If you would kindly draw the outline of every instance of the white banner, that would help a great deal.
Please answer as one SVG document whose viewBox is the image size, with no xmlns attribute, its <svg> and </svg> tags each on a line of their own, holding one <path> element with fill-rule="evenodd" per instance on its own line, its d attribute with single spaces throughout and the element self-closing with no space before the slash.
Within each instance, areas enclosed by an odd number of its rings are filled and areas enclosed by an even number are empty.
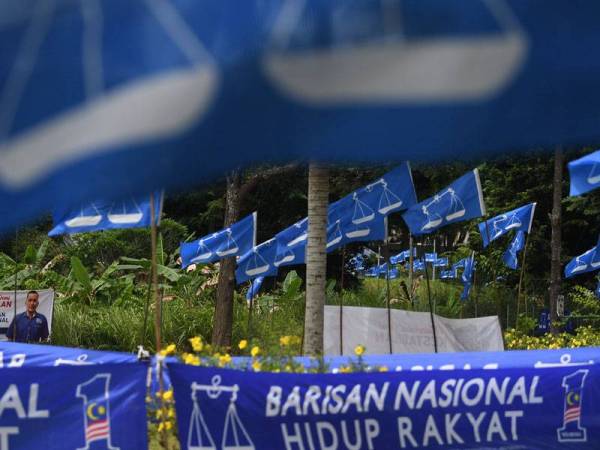
<svg viewBox="0 0 600 450">
<path fill-rule="evenodd" d="M 392 353 L 421 353 L 434 352 L 433 329 L 429 312 L 416 312 L 391 309 L 391 326 L 388 328 L 388 314 L 386 308 L 344 307 L 342 312 L 343 330 L 343 354 L 352 355 L 357 344 L 365 346 L 367 354 L 386 354 L 390 352 L 389 329 L 391 329 Z M 434 315 L 438 352 L 489 351 L 503 351 L 504 347 L 501 327 L 497 316 L 466 319 L 449 319 Z M 339 306 L 325 306 L 325 320 L 324 349 L 326 355 L 340 355 L 340 310 Z"/>
<path fill-rule="evenodd" d="M 14 291 L 0 291 L 0 341 L 7 341 L 6 335 L 8 328 L 14 317 Z M 38 290 L 39 296 L 39 305 L 36 311 L 47 318 L 49 332 L 51 334 L 54 297 L 54 290 Z M 18 290 L 17 295 L 16 311 L 18 315 L 26 310 L 25 302 L 28 290 Z"/>
</svg>

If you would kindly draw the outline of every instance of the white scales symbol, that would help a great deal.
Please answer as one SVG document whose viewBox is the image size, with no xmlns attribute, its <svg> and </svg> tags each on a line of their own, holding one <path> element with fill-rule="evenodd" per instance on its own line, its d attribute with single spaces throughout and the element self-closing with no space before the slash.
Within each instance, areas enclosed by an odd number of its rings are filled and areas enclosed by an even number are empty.
<svg viewBox="0 0 600 450">
<path fill-rule="evenodd" d="M 461 199 L 452 188 L 448 188 L 443 193 L 435 195 L 430 202 L 422 206 L 422 212 L 426 217 L 427 221 L 420 230 L 432 229 L 440 225 L 444 219 L 449 222 L 465 215 L 466 211 Z M 450 205 L 445 209 L 444 213 L 448 213 L 443 218 L 441 214 L 434 211 L 432 207 L 440 205 L 444 199 L 449 196 L 450 200 Z"/>
<path fill-rule="evenodd" d="M 337 220 L 334 226 L 334 228 L 330 236 L 327 236 L 331 239 L 327 242 L 326 247 L 327 249 L 337 244 L 341 241 L 343 237 L 341 229 L 340 220 Z"/>
<path fill-rule="evenodd" d="M 308 31 L 317 27 L 306 13 L 307 0 L 286 0 L 275 23 L 271 38 L 271 50 L 266 55 L 263 62 L 265 72 L 284 92 L 299 101 L 314 104 L 361 102 L 422 102 L 477 101 L 495 95 L 511 81 L 524 63 L 528 47 L 527 38 L 513 13 L 504 0 L 483 0 L 483 4 L 491 13 L 501 30 L 478 35 L 408 39 L 404 30 L 402 4 L 401 0 L 381 0 L 380 8 L 372 13 L 383 19 L 382 36 L 363 39 L 361 33 L 370 20 L 380 20 L 351 2 L 340 2 L 331 13 L 329 28 L 325 31 L 334 36 L 335 43 L 328 48 L 294 48 L 293 40 L 306 38 Z"/>
<path fill-rule="evenodd" d="M 107 91 L 103 77 L 104 67 L 102 51 L 103 18 L 101 2 L 97 0 L 79 0 L 83 22 L 81 42 L 82 54 L 82 69 L 85 88 L 85 100 L 78 106 L 57 113 L 9 138 L 21 102 L 37 62 L 41 48 L 50 32 L 59 6 L 65 0 L 37 1 L 30 15 L 14 61 L 0 95 L 0 169 L 5 182 L 16 188 L 25 186 L 59 166 L 80 158 L 106 152 L 112 148 L 125 147 L 182 133 L 200 119 L 208 109 L 217 88 L 218 76 L 215 62 L 175 8 L 166 0 L 141 0 L 153 18 L 188 61 L 188 67 L 176 67 L 122 84 Z M 22 19 L 6 20 L 11 26 Z"/>
<path fill-rule="evenodd" d="M 259 253 L 260 249 L 264 247 L 269 246 L 273 244 L 274 238 L 273 238 L 252 249 L 253 254 L 249 258 L 246 264 L 245 269 L 245 274 L 251 277 L 259 275 L 268 271 L 271 265 Z"/>
<path fill-rule="evenodd" d="M 132 196 L 129 201 L 122 201 L 117 203 L 113 203 L 106 216 L 109 222 L 119 225 L 124 225 L 129 224 L 131 225 L 139 223 L 143 218 L 144 214 L 134 198 Z M 79 215 L 70 219 L 65 221 L 65 225 L 70 228 L 91 227 L 98 225 L 103 220 L 103 215 L 93 202 L 87 207 L 81 206 Z"/>
<path fill-rule="evenodd" d="M 583 254 L 575 258 L 575 267 L 571 270 L 571 274 L 577 273 L 588 269 L 588 264 L 584 261 L 581 260 L 591 253 L 595 255 L 590 259 L 592 260 L 590 264 L 593 268 L 600 267 L 600 258 L 597 258 L 595 254 L 597 249 L 596 247 L 589 250 Z"/>
<path fill-rule="evenodd" d="M 216 251 L 217 255 L 221 257 L 232 255 L 239 251 L 239 247 L 232 235 L 232 232 L 230 228 L 228 228 L 224 231 L 227 235 L 227 239 L 224 246 L 223 246 Z"/>
<path fill-rule="evenodd" d="M 221 379 L 220 375 L 214 375 L 210 385 L 199 384 L 194 382 L 191 385 L 193 408 L 190 420 L 187 444 L 187 450 L 216 450 L 215 441 L 207 425 L 199 405 L 198 393 L 203 392 L 212 400 L 216 400 L 222 393 L 228 393 L 231 395 L 225 418 L 220 448 L 223 450 L 254 450 L 255 447 L 250 437 L 237 413 L 235 404 L 240 387 L 236 384 L 229 386 L 221 385 Z"/>
<path fill-rule="evenodd" d="M 198 243 L 198 250 L 197 248 L 198 255 L 192 258 L 191 262 L 195 263 L 204 261 L 211 257 L 213 254 L 212 250 L 205 244 L 205 241 L 216 238 L 220 233 L 213 233 L 211 236 L 205 239 L 200 239 Z"/>
<path fill-rule="evenodd" d="M 502 214 L 492 222 L 493 234 L 492 238 L 495 238 L 499 236 L 504 232 L 514 228 L 518 228 L 522 226 L 522 223 L 519 218 L 516 212 L 511 214 Z"/>
<path fill-rule="evenodd" d="M 571 362 L 572 358 L 570 354 L 563 354 L 560 358 L 560 363 L 546 363 L 539 361 L 534 364 L 534 368 L 542 368 L 563 367 L 571 367 L 580 366 L 593 365 L 595 361 L 591 360 L 580 362 Z"/>
<path fill-rule="evenodd" d="M 594 185 L 600 183 L 600 164 L 598 163 L 594 163 L 589 175 L 588 174 L 587 182 L 592 185 Z"/>
<path fill-rule="evenodd" d="M 383 177 L 375 182 L 370 184 L 366 186 L 366 190 L 370 192 L 377 186 L 381 185 L 383 189 L 379 201 L 378 208 L 378 212 L 385 215 L 394 210 L 402 206 L 403 202 L 399 197 L 388 188 L 388 184 Z"/>
</svg>

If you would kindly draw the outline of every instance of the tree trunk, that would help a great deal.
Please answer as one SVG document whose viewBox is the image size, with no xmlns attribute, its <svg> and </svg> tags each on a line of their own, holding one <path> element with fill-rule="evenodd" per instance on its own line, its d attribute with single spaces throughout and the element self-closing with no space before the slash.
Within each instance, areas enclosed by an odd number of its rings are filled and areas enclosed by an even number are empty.
<svg viewBox="0 0 600 450">
<path fill-rule="evenodd" d="M 308 235 L 306 253 L 306 295 L 304 341 L 304 353 L 308 355 L 318 355 L 323 353 L 324 312 L 326 280 L 326 257 L 327 219 L 329 184 L 329 168 L 316 163 L 310 163 L 309 168 L 308 203 Z"/>
<path fill-rule="evenodd" d="M 554 167 L 553 188 L 553 205 L 551 217 L 551 262 L 550 285 L 549 299 L 550 303 L 551 331 L 555 331 L 554 326 L 557 322 L 558 318 L 557 313 L 557 300 L 560 293 L 561 281 L 561 263 L 560 259 L 561 245 L 561 208 L 562 186 L 563 158 L 562 149 L 555 149 Z"/>
<path fill-rule="evenodd" d="M 216 301 L 213 324 L 212 344 L 219 347 L 230 347 L 232 338 L 233 306 L 233 302 L 235 286 L 236 257 L 229 257 L 221 260 L 219 274 L 216 297 Z M 224 226 L 227 227 L 239 220 L 241 176 L 239 171 L 234 171 L 227 178 L 226 204 Z"/>
</svg>

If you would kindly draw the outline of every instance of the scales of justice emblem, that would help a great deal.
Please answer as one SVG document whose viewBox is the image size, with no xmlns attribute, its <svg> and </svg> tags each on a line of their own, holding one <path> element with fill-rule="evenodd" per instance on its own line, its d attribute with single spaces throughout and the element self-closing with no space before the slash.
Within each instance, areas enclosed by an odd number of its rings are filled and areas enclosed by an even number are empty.
<svg viewBox="0 0 600 450">
<path fill-rule="evenodd" d="M 586 379 L 589 373 L 589 369 L 579 368 L 574 372 L 563 377 L 561 385 L 564 390 L 563 419 L 562 426 L 556 430 L 558 441 L 562 443 L 569 442 L 587 442 L 587 429 L 581 425 L 582 413 L 583 391 Z M 583 367 L 595 364 L 592 360 L 580 362 L 571 362 L 571 354 L 565 354 L 561 356 L 559 363 L 549 363 L 537 362 L 534 367 L 537 368 L 562 367 Z"/>
<path fill-rule="evenodd" d="M 211 384 L 201 384 L 194 382 L 190 385 L 193 408 L 189 424 L 187 443 L 187 450 L 255 450 L 255 446 L 237 413 L 236 404 L 240 387 L 236 384 L 230 386 L 222 385 L 221 375 L 214 375 L 211 380 Z M 211 400 L 217 400 L 222 394 L 229 395 L 229 403 L 224 421 L 223 430 L 220 446 L 215 443 L 214 435 L 208 427 L 201 409 L 199 396 L 202 392 Z"/>
</svg>

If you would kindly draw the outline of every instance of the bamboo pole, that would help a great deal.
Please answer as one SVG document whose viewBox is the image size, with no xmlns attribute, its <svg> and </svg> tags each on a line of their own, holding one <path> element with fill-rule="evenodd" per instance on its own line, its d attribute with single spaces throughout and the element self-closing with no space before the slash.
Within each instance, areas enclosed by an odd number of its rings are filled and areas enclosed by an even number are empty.
<svg viewBox="0 0 600 450">
<path fill-rule="evenodd" d="M 522 284 L 524 275 L 526 259 L 527 249 L 528 245 L 529 233 L 527 233 L 524 246 L 522 264 L 519 279 L 517 297 L 517 319 L 520 311 L 520 300 L 522 289 Z M 527 301 L 525 298 L 525 310 L 527 315 Z"/>
<path fill-rule="evenodd" d="M 340 351 L 340 355 L 343 355 L 343 305 L 344 283 L 344 278 L 345 256 L 345 246 L 342 246 L 341 257 L 341 265 L 340 294 L 339 317 L 339 333 Z"/>
<path fill-rule="evenodd" d="M 15 251 L 14 281 L 14 291 L 13 314 L 13 342 L 16 342 L 17 336 L 17 302 L 18 280 L 18 226 L 15 229 L 15 243 L 14 247 Z"/>
<path fill-rule="evenodd" d="M 412 233 L 409 232 L 409 287 L 411 307 L 415 308 L 414 307 L 413 288 L 413 261 L 414 263 L 413 256 L 413 238 Z"/>
<path fill-rule="evenodd" d="M 391 355 L 393 352 L 392 338 L 391 319 L 391 299 L 390 280 L 389 276 L 390 270 L 390 261 L 389 248 L 387 240 L 384 247 L 384 253 L 386 268 L 386 305 L 387 311 L 388 331 L 389 351 Z"/>
<path fill-rule="evenodd" d="M 433 335 L 434 343 L 434 349 L 435 353 L 438 353 L 438 349 L 436 331 L 435 322 L 432 304 L 428 273 L 427 266 L 426 262 L 424 265 L 425 269 L 425 273 L 427 292 L 429 305 L 430 315 L 432 326 Z"/>
</svg>

